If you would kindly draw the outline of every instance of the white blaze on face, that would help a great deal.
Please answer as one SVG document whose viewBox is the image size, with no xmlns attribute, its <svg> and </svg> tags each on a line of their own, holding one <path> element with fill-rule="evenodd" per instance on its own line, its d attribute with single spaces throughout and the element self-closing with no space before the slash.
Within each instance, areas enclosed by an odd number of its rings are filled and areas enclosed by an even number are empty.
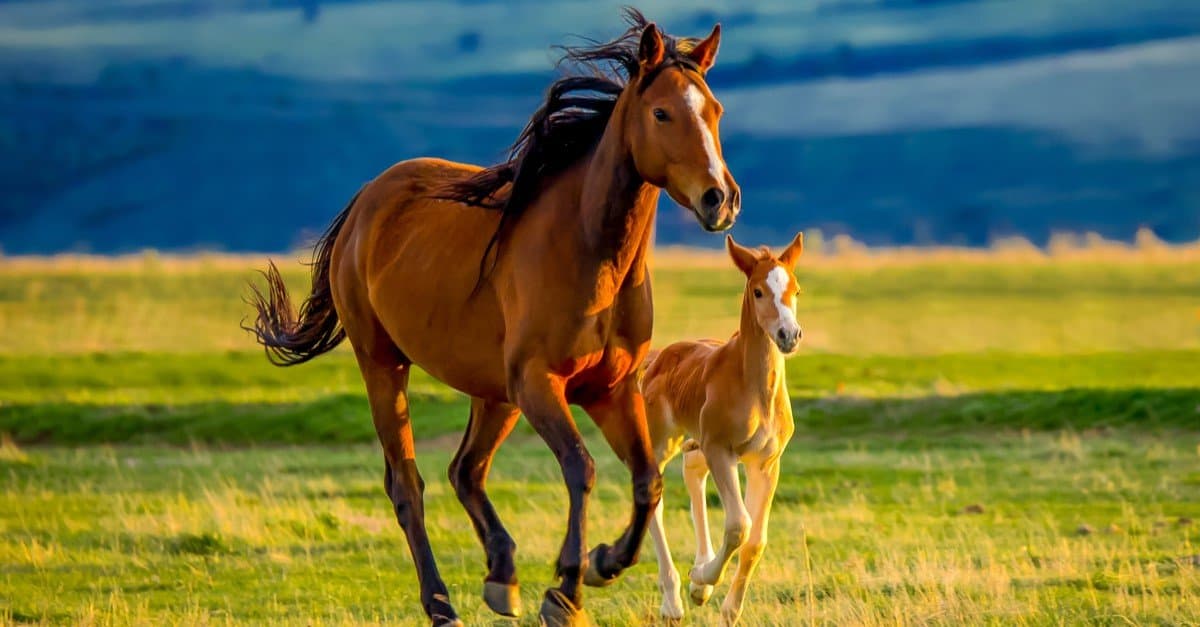
<svg viewBox="0 0 1200 627">
<path fill-rule="evenodd" d="M 791 333 L 799 330 L 799 325 L 793 309 L 784 303 L 784 296 L 790 282 L 790 278 L 788 270 L 781 266 L 777 266 L 768 273 L 765 282 L 773 298 L 778 313 L 778 317 L 773 328 L 768 330 L 773 339 L 781 329 Z"/>
<path fill-rule="evenodd" d="M 714 136 L 702 115 L 703 108 L 707 100 L 702 91 L 695 84 L 689 84 L 684 93 L 684 99 L 687 106 L 694 118 L 700 131 L 703 144 L 708 162 L 708 170 L 714 181 L 721 186 L 723 179 L 720 166 L 721 162 L 718 153 Z"/>
</svg>

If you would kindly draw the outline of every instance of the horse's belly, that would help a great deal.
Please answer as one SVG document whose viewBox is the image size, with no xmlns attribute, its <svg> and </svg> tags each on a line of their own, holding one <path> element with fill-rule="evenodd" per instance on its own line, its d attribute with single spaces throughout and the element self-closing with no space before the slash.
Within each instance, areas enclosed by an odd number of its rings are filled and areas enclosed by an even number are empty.
<svg viewBox="0 0 1200 627">
<path fill-rule="evenodd" d="M 391 339 L 410 361 L 450 387 L 472 396 L 500 401 L 507 400 L 507 394 L 502 345 L 504 337 L 503 324 L 498 312 L 489 312 L 493 308 L 480 297 L 468 300 L 466 305 L 457 306 L 438 299 L 423 288 L 407 287 L 400 276 L 387 282 L 395 286 L 372 298 L 376 314 Z"/>
</svg>

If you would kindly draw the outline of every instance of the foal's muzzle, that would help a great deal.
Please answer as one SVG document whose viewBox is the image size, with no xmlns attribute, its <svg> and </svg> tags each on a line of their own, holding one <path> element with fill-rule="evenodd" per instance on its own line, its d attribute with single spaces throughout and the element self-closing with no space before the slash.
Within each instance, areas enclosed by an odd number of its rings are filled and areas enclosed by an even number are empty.
<svg viewBox="0 0 1200 627">
<path fill-rule="evenodd" d="M 783 354 L 789 354 L 795 351 L 798 346 L 801 339 L 802 333 L 799 327 L 792 330 L 781 328 L 777 331 L 773 340 Z"/>
</svg>

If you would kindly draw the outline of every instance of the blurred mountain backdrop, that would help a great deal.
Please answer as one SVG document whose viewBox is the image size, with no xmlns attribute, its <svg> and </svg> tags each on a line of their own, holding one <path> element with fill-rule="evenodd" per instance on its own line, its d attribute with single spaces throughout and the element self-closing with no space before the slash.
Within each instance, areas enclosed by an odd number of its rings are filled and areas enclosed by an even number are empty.
<svg viewBox="0 0 1200 627">
<path fill-rule="evenodd" d="M 0 0 L 0 250 L 6 253 L 125 252 L 149 247 L 172 250 L 276 251 L 296 246 L 324 227 L 360 185 L 397 160 L 426 154 L 485 164 L 497 161 L 536 106 L 554 72 L 552 44 L 570 43 L 573 35 L 609 39 L 623 29 L 616 3 L 586 1 L 126 0 Z M 985 244 L 998 237 L 1021 234 L 1041 244 L 1055 231 L 1089 231 L 1128 240 L 1141 225 L 1174 242 L 1200 237 L 1200 3 L 1195 0 L 782 0 L 709 3 L 669 0 L 640 3 L 645 13 L 671 33 L 701 36 L 720 20 L 725 37 L 710 83 L 726 108 L 721 134 L 728 163 L 743 188 L 744 213 L 735 232 L 748 241 L 780 241 L 800 226 L 847 234 L 871 244 Z M 702 233 L 681 210 L 665 200 L 657 231 L 659 242 L 717 245 L 720 238 Z"/>
</svg>

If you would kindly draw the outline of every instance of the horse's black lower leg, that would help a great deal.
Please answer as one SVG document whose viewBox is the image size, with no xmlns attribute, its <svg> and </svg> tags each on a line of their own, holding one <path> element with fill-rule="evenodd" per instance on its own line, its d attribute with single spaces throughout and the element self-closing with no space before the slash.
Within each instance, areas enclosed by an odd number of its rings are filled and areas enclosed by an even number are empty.
<svg viewBox="0 0 1200 627">
<path fill-rule="evenodd" d="M 637 562 L 640 547 L 654 509 L 661 498 L 662 486 L 661 474 L 652 463 L 650 466 L 632 469 L 633 479 L 633 509 L 630 523 L 612 546 L 601 544 L 596 546 L 589 554 L 589 568 L 585 582 L 589 585 L 598 586 L 608 585 L 625 570 Z"/>
<path fill-rule="evenodd" d="M 547 590 L 540 613 L 542 623 L 553 626 L 582 624 L 584 620 L 582 609 L 582 574 L 586 564 L 585 543 L 585 529 L 587 500 L 595 481 L 594 463 L 585 446 L 567 406 L 560 383 L 553 381 L 545 372 L 524 375 L 512 394 L 530 423 L 546 443 L 558 460 L 569 497 L 569 505 L 567 531 L 557 563 L 556 573 L 561 579 L 561 586 Z"/>
<path fill-rule="evenodd" d="M 645 415 L 644 402 L 636 382 L 630 380 L 617 387 L 609 397 L 588 405 L 585 409 L 601 429 L 613 450 L 630 470 L 633 490 L 633 508 L 629 525 L 612 546 L 601 544 L 591 551 L 585 583 L 594 586 L 608 585 L 624 570 L 636 563 L 640 547 L 654 510 L 661 498 L 662 477 L 654 457 Z"/>
<path fill-rule="evenodd" d="M 491 609 L 503 615 L 516 616 L 521 613 L 514 558 L 516 545 L 501 521 L 485 491 L 485 485 L 494 453 L 509 434 L 519 418 L 519 411 L 515 406 L 473 399 L 469 423 L 461 444 L 450 466 L 449 477 L 486 553 L 488 572 L 485 578 L 484 599 Z"/>
<path fill-rule="evenodd" d="M 424 524 L 423 492 L 424 484 L 413 459 L 399 460 L 395 468 L 388 462 L 385 469 L 385 487 L 393 503 L 396 518 L 405 533 L 412 557 L 418 571 L 422 607 L 435 626 L 461 624 L 449 600 L 448 590 L 439 573 Z"/>
<path fill-rule="evenodd" d="M 423 609 L 435 627 L 462 625 L 450 603 L 447 587 L 440 576 L 425 527 L 423 497 L 424 485 L 415 461 L 415 450 L 406 391 L 409 366 L 396 351 L 385 351 L 375 354 L 364 351 L 355 351 L 366 384 L 375 428 L 384 452 L 385 462 L 385 488 L 394 508 L 397 520 L 404 532 L 417 572 Z"/>
</svg>

